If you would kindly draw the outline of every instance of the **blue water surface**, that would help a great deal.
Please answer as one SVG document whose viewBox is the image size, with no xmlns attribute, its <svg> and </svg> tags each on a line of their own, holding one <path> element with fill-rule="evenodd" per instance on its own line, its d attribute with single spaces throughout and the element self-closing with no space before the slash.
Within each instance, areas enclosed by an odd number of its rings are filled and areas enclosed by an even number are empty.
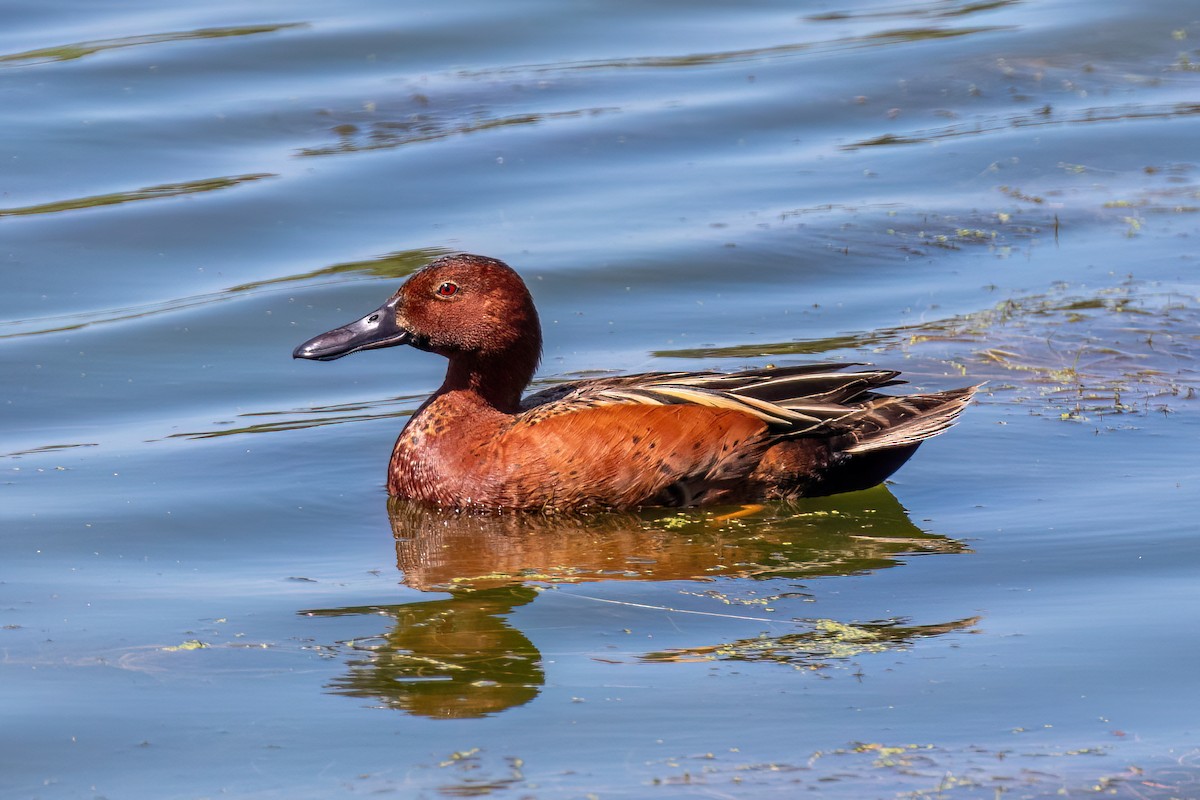
<svg viewBox="0 0 1200 800">
<path fill-rule="evenodd" d="M 1200 12 L 1190 1 L 622 2 L 83 3 L 7 3 L 0 34 L 0 798 L 499 797 L 1192 797 L 1200 774 L 1198 463 Z M 525 275 L 541 311 L 547 342 L 538 381 L 652 369 L 728 369 L 826 359 L 904 369 L 917 391 L 988 382 L 957 428 L 929 444 L 883 489 L 719 519 L 720 512 L 649 512 L 575 519 L 459 518 L 387 503 L 383 471 L 397 430 L 441 379 L 442 360 L 413 350 L 372 352 L 326 365 L 290 359 L 295 344 L 377 307 L 414 268 L 455 250 L 501 257 Z"/>
</svg>

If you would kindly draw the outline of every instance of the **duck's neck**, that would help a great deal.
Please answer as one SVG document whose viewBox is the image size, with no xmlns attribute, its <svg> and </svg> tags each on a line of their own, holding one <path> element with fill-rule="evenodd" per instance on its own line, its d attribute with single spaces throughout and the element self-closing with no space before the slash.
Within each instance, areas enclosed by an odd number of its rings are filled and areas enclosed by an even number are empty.
<svg viewBox="0 0 1200 800">
<path fill-rule="evenodd" d="M 463 391 L 478 396 L 487 404 L 505 413 L 516 413 L 519 409 L 522 392 L 528 385 L 536 369 L 541 346 L 531 352 L 509 352 L 485 355 L 473 353 L 469 354 L 457 354 L 451 357 L 445 380 L 437 393 L 438 396 L 457 391 Z"/>
</svg>

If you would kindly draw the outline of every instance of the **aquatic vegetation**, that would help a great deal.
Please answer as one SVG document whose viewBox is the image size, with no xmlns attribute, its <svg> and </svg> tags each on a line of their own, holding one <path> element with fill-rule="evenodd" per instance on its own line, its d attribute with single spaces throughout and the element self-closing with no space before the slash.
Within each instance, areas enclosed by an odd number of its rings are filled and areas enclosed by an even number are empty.
<svg viewBox="0 0 1200 800">
<path fill-rule="evenodd" d="M 655 355 L 696 358 L 745 358 L 757 356 L 810 355 L 851 350 L 882 361 L 889 354 L 899 354 L 917 363 L 904 366 L 912 376 L 942 374 L 948 369 L 975 380 L 987 380 L 992 401 L 1020 404 L 1037 413 L 1064 419 L 1191 409 L 1200 385 L 1200 336 L 1200 299 L 1187 291 L 1133 280 L 1099 290 L 1060 284 L 1047 293 L 1012 296 L 993 307 L 968 314 L 826 339 L 715 348 L 660 351 Z"/>
<path fill-rule="evenodd" d="M 69 199 L 21 207 L 0 208 L 0 217 L 44 214 L 107 206 L 145 200 L 168 198 L 221 190 L 249 182 L 276 177 L 275 173 L 256 173 L 150 186 L 127 191 Z"/>
<path fill-rule="evenodd" d="M 1020 751 L 974 747 L 957 749 L 927 742 L 865 740 L 772 761 L 749 761 L 736 746 L 725 750 L 660 757 L 645 764 L 652 776 L 649 781 L 654 787 L 688 787 L 692 792 L 742 796 L 751 790 L 761 797 L 790 797 L 811 793 L 834 798 L 891 797 L 918 800 L 1019 798 L 1026 800 L 1064 796 L 1095 796 L 1125 800 L 1171 800 L 1188 796 L 1200 779 L 1197 758 L 1200 752 L 1194 749 L 1173 759 L 1159 757 L 1141 761 L 1146 766 L 1133 766 L 1121 761 L 1105 747 L 1086 746 L 1074 749 L 1024 748 Z M 1036 769 L 1030 760 L 1043 761 Z"/>
<path fill-rule="evenodd" d="M 1141 105 L 1088 107 L 1067 113 L 1048 114 L 1041 108 L 1022 114 L 1013 114 L 977 119 L 971 122 L 922 129 L 900 134 L 889 133 L 862 139 L 843 145 L 841 149 L 850 151 L 870 147 L 927 143 L 964 137 L 999 133 L 1014 128 L 1060 126 L 1084 124 L 1109 124 L 1137 120 L 1164 120 L 1200 114 L 1200 103 L 1172 103 L 1153 106 Z M 1087 170 L 1081 165 L 1065 165 L 1066 169 L 1079 174 Z"/>
<path fill-rule="evenodd" d="M 280 24 L 200 28 L 195 30 L 138 35 L 107 39 L 92 40 L 0 55 L 0 66 L 8 65 L 19 66 L 74 60 L 99 53 L 118 49 L 175 42 L 258 35 L 296 28 L 306 27 L 304 23 L 284 23 Z"/>
<path fill-rule="evenodd" d="M 430 260 L 451 251 L 441 247 L 427 247 L 393 252 L 369 258 L 337 263 L 301 273 L 239 284 L 229 287 L 226 291 L 230 293 L 246 292 L 280 284 L 305 282 L 337 276 L 399 279 L 410 275 Z"/>
<path fill-rule="evenodd" d="M 798 669 L 824 669 L 836 662 L 849 660 L 860 656 L 908 649 L 920 638 L 956 632 L 967 632 L 981 620 L 978 616 L 937 624 L 920 626 L 906 625 L 897 620 L 882 622 L 851 624 L 829 619 L 819 619 L 796 623 L 808 629 L 780 635 L 766 634 L 718 644 L 649 652 L 640 657 L 645 662 L 683 662 L 706 661 L 737 662 L 768 662 L 786 665 Z"/>
<path fill-rule="evenodd" d="M 332 129 L 339 137 L 338 144 L 303 148 L 297 152 L 298 157 L 324 156 L 387 149 L 434 141 L 452 136 L 473 134 L 506 127 L 541 124 L 549 121 L 595 115 L 620 110 L 612 108 L 599 108 L 519 114 L 493 117 L 477 116 L 469 121 L 463 121 L 458 114 L 438 115 L 423 109 L 408 114 L 403 118 L 390 118 L 379 114 L 377 105 L 368 111 L 369 118 L 359 120 L 357 124 L 345 122 L 335 125 Z M 419 103 L 423 107 L 427 101 Z"/>
</svg>

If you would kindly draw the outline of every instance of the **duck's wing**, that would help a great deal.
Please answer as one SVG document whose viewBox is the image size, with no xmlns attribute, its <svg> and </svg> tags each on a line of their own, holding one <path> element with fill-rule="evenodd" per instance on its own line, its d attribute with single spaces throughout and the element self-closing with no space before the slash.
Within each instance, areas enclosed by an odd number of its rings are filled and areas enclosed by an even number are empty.
<svg viewBox="0 0 1200 800">
<path fill-rule="evenodd" d="M 526 398 L 522 405 L 532 417 L 540 419 L 587 408 L 620 404 L 665 405 L 688 404 L 740 411 L 761 419 L 777 435 L 793 436 L 836 433 L 851 426 L 847 423 L 864 412 L 871 401 L 881 398 L 874 390 L 903 382 L 896 379 L 899 373 L 890 370 L 840 371 L 857 364 L 818 363 L 791 367 L 755 369 L 732 373 L 704 372 L 661 372 L 590 379 L 554 386 Z"/>
<path fill-rule="evenodd" d="M 584 396 L 592 392 L 609 388 L 620 388 L 637 385 L 645 381 L 672 376 L 718 376 L 722 373 L 708 372 L 656 372 L 631 375 L 618 375 L 559 382 L 524 397 L 520 405 L 521 411 L 527 411 L 536 407 Z"/>
<path fill-rule="evenodd" d="M 621 404 L 665 405 L 690 404 L 741 411 L 760 418 L 776 436 L 848 436 L 843 450 L 856 453 L 910 445 L 939 434 L 953 425 L 979 387 L 975 386 L 935 393 L 901 396 L 878 394 L 877 389 L 905 383 L 894 370 L 841 371 L 860 363 L 818 363 L 797 366 L 761 368 L 731 373 L 707 372 L 660 372 L 587 379 L 553 386 L 526 397 L 521 406 L 537 419 L 589 408 Z"/>
<path fill-rule="evenodd" d="M 877 396 L 864 403 L 860 410 L 842 421 L 849 424 L 843 433 L 850 439 L 838 448 L 847 453 L 855 454 L 890 448 L 911 446 L 945 431 L 953 425 L 982 384 L 936 393 L 902 396 Z"/>
<path fill-rule="evenodd" d="M 521 404 L 522 410 L 562 400 L 584 397 L 597 392 L 646 389 L 663 385 L 679 385 L 732 393 L 783 404 L 800 400 L 816 402 L 843 402 L 865 386 L 864 381 L 873 376 L 876 380 L 871 384 L 874 388 L 903 382 L 892 380 L 898 373 L 891 371 L 844 373 L 838 371 L 863 364 L 828 362 L 778 368 L 774 367 L 759 368 L 730 373 L 707 371 L 656 372 L 608 376 L 557 383 L 524 397 Z"/>
</svg>

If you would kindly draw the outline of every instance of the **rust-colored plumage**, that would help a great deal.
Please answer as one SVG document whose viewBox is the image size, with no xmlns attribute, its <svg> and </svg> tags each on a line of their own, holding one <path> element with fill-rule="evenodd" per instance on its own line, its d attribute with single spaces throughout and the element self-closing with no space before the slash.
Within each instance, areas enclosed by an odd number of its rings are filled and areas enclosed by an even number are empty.
<svg viewBox="0 0 1200 800">
<path fill-rule="evenodd" d="M 540 358 L 541 330 L 532 299 L 520 277 L 502 262 L 479 255 L 441 257 L 413 275 L 381 308 L 358 321 L 313 338 L 296 349 L 294 357 L 328 361 L 359 350 L 406 344 L 447 357 L 450 365 L 441 388 L 415 413 L 398 437 L 388 469 L 388 493 L 440 506 L 556 510 L 664 505 L 688 506 L 813 496 L 866 488 L 882 481 L 909 458 L 922 441 L 949 428 L 974 394 L 975 386 L 925 395 L 890 396 L 875 390 L 899 383 L 896 371 L 841 372 L 848 365 L 818 364 L 730 373 L 702 372 L 651 373 L 562 383 L 521 399 Z"/>
</svg>

